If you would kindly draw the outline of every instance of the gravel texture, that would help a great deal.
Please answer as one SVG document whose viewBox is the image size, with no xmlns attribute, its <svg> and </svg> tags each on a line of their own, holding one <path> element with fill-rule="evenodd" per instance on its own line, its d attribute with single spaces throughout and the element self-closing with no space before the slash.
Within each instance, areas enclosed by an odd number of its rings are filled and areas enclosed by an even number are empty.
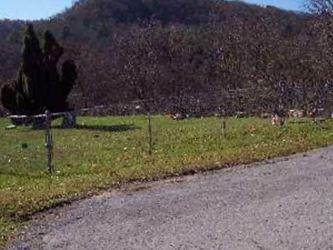
<svg viewBox="0 0 333 250">
<path fill-rule="evenodd" d="M 36 217 L 15 242 L 10 243 L 9 249 L 173 249 L 333 249 L 333 146 L 304 154 L 300 154 L 287 158 L 282 158 L 258 164 L 217 171 L 138 186 L 133 186 L 124 190 L 111 192 L 56 209 Z"/>
</svg>

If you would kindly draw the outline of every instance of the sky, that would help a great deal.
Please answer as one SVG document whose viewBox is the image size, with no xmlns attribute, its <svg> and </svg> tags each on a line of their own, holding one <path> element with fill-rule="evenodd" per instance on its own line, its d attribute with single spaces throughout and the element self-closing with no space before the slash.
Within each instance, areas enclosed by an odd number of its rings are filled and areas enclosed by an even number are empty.
<svg viewBox="0 0 333 250">
<path fill-rule="evenodd" d="M 304 6 L 305 1 L 303 0 L 246 0 L 246 2 L 262 5 L 269 5 L 276 6 L 280 8 L 291 10 L 302 10 Z"/>
<path fill-rule="evenodd" d="M 71 6 L 74 0 L 0 0 L 0 19 L 8 18 L 9 19 L 34 20 L 48 18 L 62 11 L 66 8 Z M 286 9 L 293 10 L 300 10 L 302 7 L 302 0 L 246 0 L 246 2 L 262 5 L 271 5 Z"/>
<path fill-rule="evenodd" d="M 51 17 L 53 15 L 63 11 L 66 7 L 70 7 L 73 1 L 74 0 L 0 0 L 0 19 L 6 18 L 10 19 L 33 20 Z"/>
</svg>

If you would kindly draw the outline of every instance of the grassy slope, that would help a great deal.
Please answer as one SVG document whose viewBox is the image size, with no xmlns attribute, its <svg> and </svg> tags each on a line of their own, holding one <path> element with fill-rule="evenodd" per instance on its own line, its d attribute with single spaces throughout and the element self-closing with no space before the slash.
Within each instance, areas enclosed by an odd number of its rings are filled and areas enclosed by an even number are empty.
<svg viewBox="0 0 333 250">
<path fill-rule="evenodd" d="M 8 235 L 20 224 L 18 219 L 22 219 L 35 212 L 55 205 L 66 199 L 71 199 L 83 196 L 96 191 L 120 185 L 125 182 L 154 180 L 195 170 L 205 170 L 231 164 L 248 163 L 276 156 L 285 155 L 327 145 L 333 143 L 333 121 L 328 121 L 322 124 L 321 128 L 309 122 L 300 124 L 289 124 L 282 128 L 272 127 L 268 121 L 253 118 L 243 119 L 229 119 L 227 123 L 228 129 L 226 138 L 222 137 L 220 121 L 216 118 L 194 119 L 179 121 L 173 121 L 167 117 L 157 116 L 153 118 L 154 145 L 154 154 L 151 158 L 147 153 L 147 122 L 144 116 L 131 117 L 79 118 L 78 123 L 82 125 L 80 129 L 70 130 L 53 129 L 55 145 L 54 153 L 56 172 L 52 177 L 45 173 L 45 152 L 43 146 L 44 131 L 33 131 L 27 128 L 21 128 L 14 130 L 4 130 L 5 126 L 9 125 L 9 120 L 0 119 L 0 244 L 5 242 Z M 22 148 L 22 143 L 28 143 L 28 148 Z M 124 124 L 134 124 L 134 126 L 124 126 Z"/>
</svg>

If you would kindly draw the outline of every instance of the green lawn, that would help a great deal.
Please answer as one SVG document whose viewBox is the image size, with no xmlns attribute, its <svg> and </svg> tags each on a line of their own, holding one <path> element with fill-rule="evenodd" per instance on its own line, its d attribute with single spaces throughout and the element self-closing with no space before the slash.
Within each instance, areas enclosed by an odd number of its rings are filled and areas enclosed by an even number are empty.
<svg viewBox="0 0 333 250">
<path fill-rule="evenodd" d="M 255 118 L 233 119 L 227 119 L 227 134 L 224 138 L 221 131 L 221 122 L 218 118 L 191 119 L 180 121 L 174 121 L 169 118 L 161 116 L 153 116 L 154 151 L 152 156 L 148 156 L 147 120 L 143 115 L 133 117 L 110 117 L 102 118 L 84 117 L 78 119 L 79 128 L 71 130 L 53 129 L 53 134 L 55 143 L 54 154 L 55 168 L 56 172 L 51 177 L 45 170 L 44 131 L 36 131 L 23 127 L 12 130 L 5 130 L 6 126 L 10 124 L 7 119 L 0 119 L 0 246 L 4 244 L 10 235 L 33 213 L 49 208 L 65 201 L 75 199 L 105 189 L 112 188 L 131 181 L 150 181 L 186 173 L 223 167 L 241 163 L 249 163 L 277 156 L 286 155 L 328 145 L 333 143 L 333 120 L 323 122 L 320 127 L 310 122 L 300 123 L 289 123 L 283 127 L 272 127 L 269 121 Z M 28 147 L 21 147 L 25 142 Z"/>
</svg>

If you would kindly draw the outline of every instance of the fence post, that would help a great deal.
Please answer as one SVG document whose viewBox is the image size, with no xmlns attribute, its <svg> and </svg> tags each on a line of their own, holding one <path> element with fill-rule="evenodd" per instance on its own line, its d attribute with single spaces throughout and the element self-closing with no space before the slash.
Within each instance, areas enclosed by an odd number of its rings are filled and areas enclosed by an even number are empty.
<svg viewBox="0 0 333 250">
<path fill-rule="evenodd" d="M 45 123 L 46 127 L 45 136 L 45 142 L 47 161 L 47 168 L 49 173 L 52 174 L 53 170 L 52 161 L 52 157 L 53 143 L 51 131 L 51 115 L 49 111 L 47 110 L 45 113 Z"/>
<path fill-rule="evenodd" d="M 148 115 L 148 128 L 149 144 L 149 155 L 152 155 L 153 146 L 152 143 L 152 129 L 151 114 L 149 110 Z"/>
<path fill-rule="evenodd" d="M 226 137 L 226 121 L 224 117 L 222 115 L 221 121 L 221 125 L 223 137 Z"/>
</svg>

